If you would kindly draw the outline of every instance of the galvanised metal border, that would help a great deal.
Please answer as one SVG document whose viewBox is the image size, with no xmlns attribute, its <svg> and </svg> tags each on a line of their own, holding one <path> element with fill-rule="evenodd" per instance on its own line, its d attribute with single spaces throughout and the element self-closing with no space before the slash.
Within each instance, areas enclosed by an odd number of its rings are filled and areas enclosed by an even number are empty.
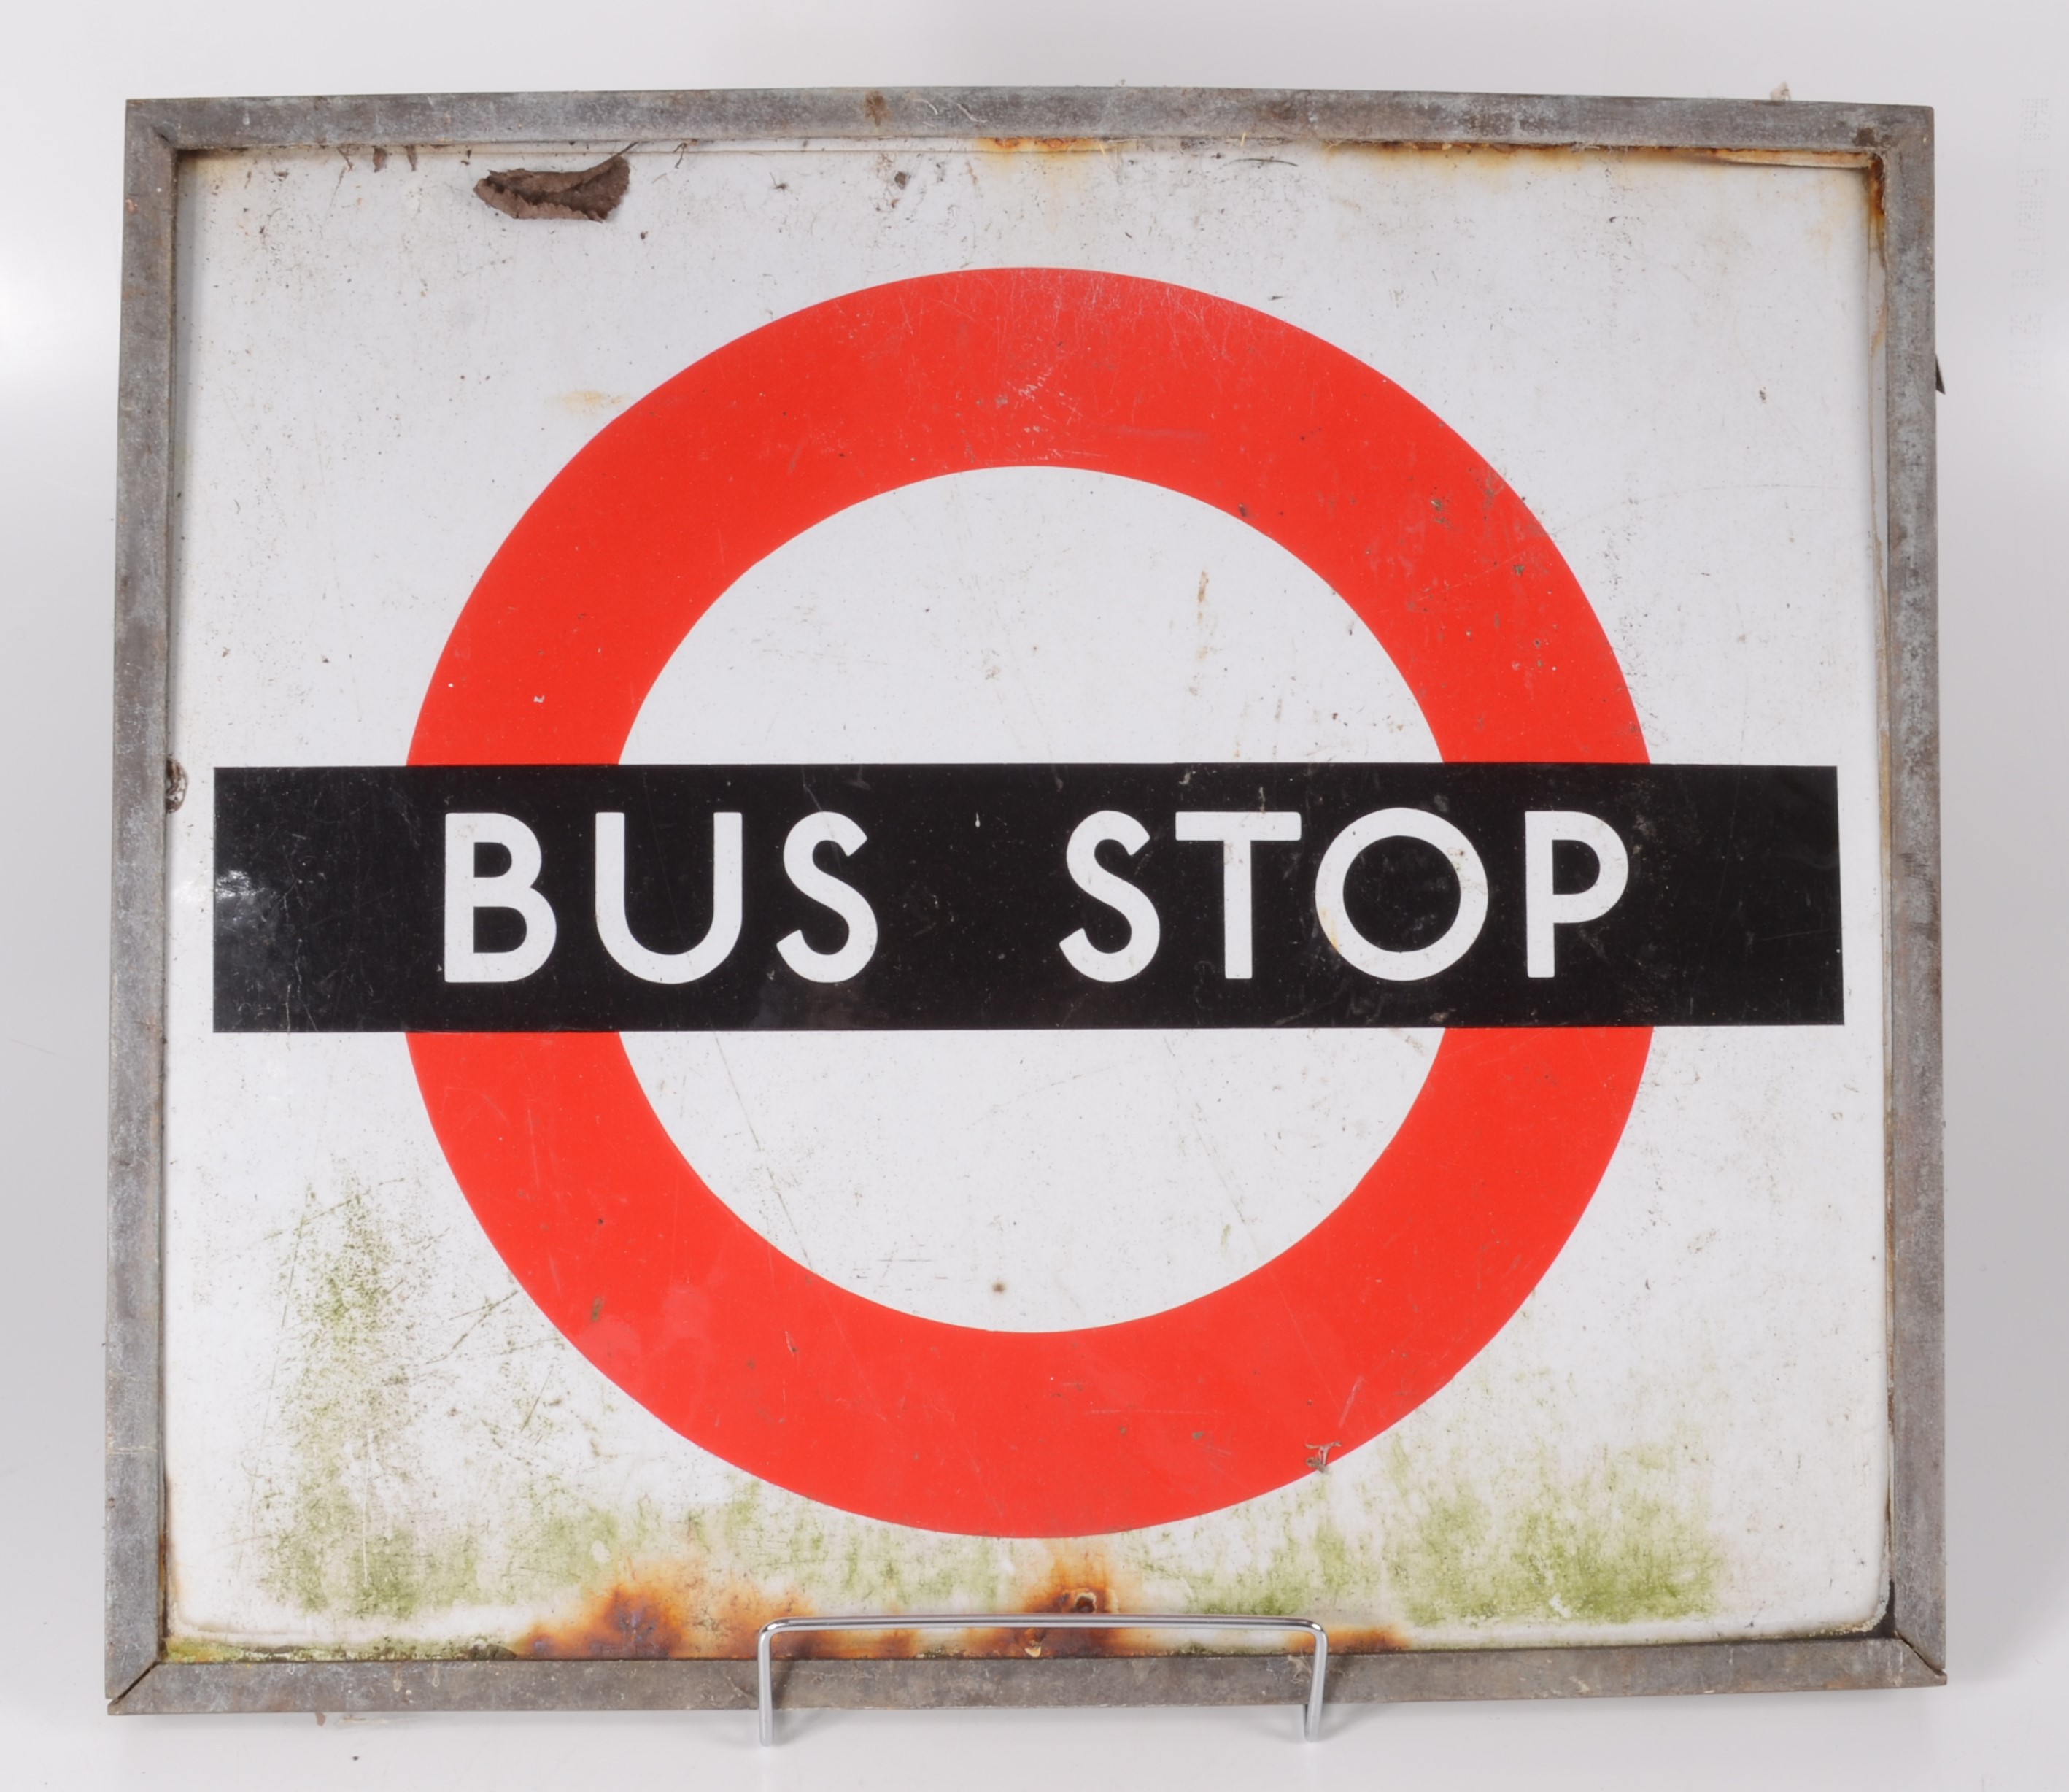
<svg viewBox="0 0 2069 1792">
<path fill-rule="evenodd" d="M 182 154 L 221 149 L 534 144 L 593 149 L 698 141 L 1251 140 L 1677 151 L 1759 158 L 1826 157 L 1867 167 L 1879 198 L 1885 309 L 1883 705 L 1887 731 L 1887 784 L 1891 1590 L 1875 1634 L 1745 1643 L 1337 1655 L 1328 1677 L 1331 1700 L 1535 1697 L 1939 1684 L 1945 1669 L 1943 1285 L 1932 116 L 1924 108 L 1751 101 L 1209 90 L 986 88 L 433 96 L 133 101 L 126 137 L 116 564 L 107 1394 L 106 1693 L 118 1713 L 280 1710 L 753 1708 L 752 1662 L 167 1662 L 163 1656 L 161 1219 L 167 659 L 173 487 L 176 174 Z M 1291 1703 L 1307 1664 L 1277 1656 L 1030 1660 L 802 1661 L 788 1667 L 786 1703 L 849 1707 Z"/>
</svg>

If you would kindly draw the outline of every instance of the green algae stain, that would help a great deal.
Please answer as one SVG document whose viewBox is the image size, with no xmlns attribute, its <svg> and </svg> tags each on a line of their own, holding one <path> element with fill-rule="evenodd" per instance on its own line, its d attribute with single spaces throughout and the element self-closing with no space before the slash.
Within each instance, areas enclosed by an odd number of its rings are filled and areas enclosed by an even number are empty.
<svg viewBox="0 0 2069 1792">
<path fill-rule="evenodd" d="M 426 1639 L 398 1635 L 349 1644 L 300 1643 L 279 1645 L 243 1643 L 200 1636 L 169 1636 L 163 1645 L 165 1659 L 181 1663 L 216 1663 L 234 1662 L 396 1660 L 456 1661 L 516 1659 L 516 1653 L 500 1639 L 484 1635 Z"/>
<path fill-rule="evenodd" d="M 524 1604 L 564 1596 L 569 1590 L 597 1583 L 626 1563 L 679 1548 L 680 1529 L 670 1525 L 655 1503 L 643 1499 L 622 1512 L 587 1503 L 554 1479 L 532 1487 L 524 1512 L 507 1522 L 508 1538 L 495 1578 L 494 1599 L 500 1604 Z"/>
<path fill-rule="evenodd" d="M 326 1208 L 312 1195 L 298 1227 L 284 1290 L 293 1328 L 293 1357 L 278 1421 L 289 1475 L 267 1500 L 265 1586 L 300 1610 L 361 1619 L 408 1620 L 427 1606 L 471 1602 L 480 1596 L 479 1546 L 464 1535 L 433 1541 L 415 1521 L 410 1430 L 414 1407 L 404 1351 L 410 1267 L 379 1224 L 364 1191 L 353 1187 Z"/>
<path fill-rule="evenodd" d="M 805 1588 L 825 1610 L 903 1611 L 997 1606 L 1008 1596 L 1015 1553 L 1011 1545 L 994 1539 L 912 1533 L 832 1511 L 749 1480 L 731 1499 L 707 1511 L 691 1514 L 687 1528 L 692 1543 L 707 1558 L 750 1579 L 777 1577 L 792 1586 Z"/>
<path fill-rule="evenodd" d="M 627 1561 L 680 1546 L 680 1532 L 649 1501 L 613 1511 L 579 1497 L 553 1474 L 522 1473 L 496 1523 L 480 1521 L 480 1485 L 442 1488 L 422 1461 L 418 1437 L 435 1392 L 426 1365 L 435 1355 L 422 1327 L 428 1241 L 408 1235 L 359 1188 L 324 1205 L 312 1191 L 292 1242 L 281 1288 L 286 1329 L 271 1456 L 275 1466 L 256 1512 L 267 1591 L 306 1614 L 395 1626 L 470 1606 L 507 1606 L 557 1598 L 606 1578 Z M 349 1654 L 413 1652 L 394 1639 L 348 1648 Z M 541 1419 L 536 1396 L 518 1431 Z"/>
<path fill-rule="evenodd" d="M 1174 1609 L 1210 1614 L 1247 1613 L 1267 1616 L 1336 1616 L 1356 1614 L 1369 1622 L 1384 1579 L 1383 1560 L 1376 1538 L 1357 1536 L 1332 1504 L 1329 1484 L 1318 1476 L 1239 1516 L 1225 1514 L 1222 1529 L 1233 1530 L 1204 1561 L 1195 1539 L 1190 1547 L 1176 1546 L 1170 1533 L 1153 1533 L 1130 1552 L 1141 1576 Z"/>
<path fill-rule="evenodd" d="M 1371 1474 L 1346 1479 L 1337 1467 L 1201 1524 L 1096 1539 L 1019 1540 L 924 1534 L 843 1514 L 746 1479 L 731 1498 L 681 1511 L 645 1500 L 606 1508 L 516 1441 L 550 1424 L 549 1372 L 490 1431 L 489 1460 L 441 1488 L 418 1441 L 447 1408 L 438 1364 L 459 1346 L 430 1327 L 425 1242 L 361 1190 L 322 1202 L 312 1194 L 292 1241 L 282 1289 L 284 1340 L 271 1409 L 269 1462 L 252 1524 L 264 1586 L 284 1605 L 324 1622 L 308 1657 L 507 1655 L 515 1639 L 475 1635 L 517 1607 L 546 1611 L 611 1588 L 656 1588 L 679 1610 L 688 1653 L 734 1651 L 743 1626 L 787 1610 L 1044 1610 L 1095 1589 L 1103 1607 L 1317 1617 L 1378 1630 L 1404 1625 L 1426 1635 L 1519 1627 L 1615 1627 L 1699 1619 L 1715 1610 L 1724 1562 L 1681 1449 L 1632 1450 L 1563 1463 L 1549 1447 L 1492 1463 L 1454 1459 L 1443 1474 L 1395 1441 Z M 190 1638 L 196 1659 L 229 1645 Z"/>
<path fill-rule="evenodd" d="M 1267 1616 L 1305 1616 L 1356 1608 L 1360 1594 L 1377 1585 L 1380 1578 L 1376 1551 L 1350 1538 L 1335 1522 L 1324 1520 L 1304 1535 L 1285 1537 L 1260 1560 L 1218 1563 L 1204 1570 L 1148 1558 L 1161 1578 L 1184 1585 L 1187 1596 L 1180 1609 L 1205 1614 L 1248 1614 Z"/>
<path fill-rule="evenodd" d="M 1714 1610 L 1724 1562 L 1700 1501 L 1687 1498 L 1675 1476 L 1676 1451 L 1646 1449 L 1599 1459 L 1577 1474 L 1563 1472 L 1546 1451 L 1528 1468 L 1485 1490 L 1458 1480 L 1434 1492 L 1415 1485 L 1398 1447 L 1392 1466 L 1405 1511 L 1384 1552 L 1395 1606 L 1416 1627 L 1428 1629 L 1499 1623 L 1625 1624 L 1700 1618 Z"/>
</svg>

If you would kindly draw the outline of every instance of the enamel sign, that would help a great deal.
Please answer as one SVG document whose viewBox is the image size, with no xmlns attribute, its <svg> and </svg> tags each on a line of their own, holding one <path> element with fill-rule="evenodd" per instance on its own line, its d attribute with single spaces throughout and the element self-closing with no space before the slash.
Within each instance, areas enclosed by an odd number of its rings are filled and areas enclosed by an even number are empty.
<svg viewBox="0 0 2069 1792">
<path fill-rule="evenodd" d="M 1351 1652 L 1838 1636 L 1881 1623 L 1890 1586 L 1884 824 L 1875 222 L 1863 169 L 1573 152 L 918 140 L 671 143 L 544 188 L 536 149 L 229 151 L 182 165 L 180 455 L 169 745 L 186 786 L 169 823 L 165 1208 L 166 1649 L 180 1658 L 741 1656 L 777 1615 L 1255 1610 L 1320 1618 Z M 1052 1648 L 1150 1652 L 1163 1640 L 1058 1631 Z"/>
</svg>

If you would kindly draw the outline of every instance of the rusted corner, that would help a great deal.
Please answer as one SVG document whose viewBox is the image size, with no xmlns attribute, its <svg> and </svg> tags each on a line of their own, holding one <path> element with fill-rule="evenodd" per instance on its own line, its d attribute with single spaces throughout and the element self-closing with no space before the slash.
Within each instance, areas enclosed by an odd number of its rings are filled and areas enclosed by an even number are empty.
<svg viewBox="0 0 2069 1792">
<path fill-rule="evenodd" d="M 488 206 L 514 218 L 603 221 L 614 213 L 629 187 L 630 167 L 622 152 L 594 166 L 584 169 L 535 171 L 524 169 L 492 172 L 475 184 L 474 191 Z"/>
</svg>

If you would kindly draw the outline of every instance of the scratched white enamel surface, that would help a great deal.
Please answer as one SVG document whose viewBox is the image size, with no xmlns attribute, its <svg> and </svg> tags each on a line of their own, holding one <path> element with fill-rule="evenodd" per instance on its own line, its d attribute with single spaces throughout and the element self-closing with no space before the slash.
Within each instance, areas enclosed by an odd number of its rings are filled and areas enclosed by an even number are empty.
<svg viewBox="0 0 2069 1792">
<path fill-rule="evenodd" d="M 443 1165 L 398 1039 L 215 1037 L 208 1009 L 211 767 L 400 761 L 435 656 L 480 570 L 532 496 L 622 405 L 743 331 L 843 289 L 952 267 L 1031 263 L 1104 267 L 1200 287 L 1308 328 L 1402 382 L 1474 443 L 1546 524 L 1604 623 L 1658 760 L 1782 761 L 1839 767 L 1849 1019 L 1843 1029 L 1661 1031 L 1624 1142 L 1573 1240 L 1516 1319 L 1455 1382 L 1385 1436 L 1269 1497 L 1179 1526 L 1055 1551 L 1145 1606 L 1271 1596 L 1425 1643 L 1749 1635 L 1871 1623 L 1885 1580 L 1881 961 L 1867 214 L 1859 173 L 1645 157 L 1304 151 L 1086 155 L 704 149 L 635 155 L 630 194 L 608 225 L 514 223 L 471 197 L 473 178 L 547 152 L 216 159 L 194 165 L 185 189 L 173 743 L 191 790 L 172 819 L 165 1347 L 172 1631 L 178 1647 L 448 1649 L 513 1642 L 627 1581 L 794 1592 L 824 1610 L 859 1599 L 1008 1600 L 1047 1570 L 1041 1545 L 965 1542 L 863 1522 L 755 1486 L 618 1395 L 548 1327 L 501 1267 Z M 1412 1099 L 1433 1035 L 1137 1036 L 1067 1042 L 995 1035 L 950 1055 L 925 1037 L 774 1039 L 639 1039 L 634 1057 L 667 1125 L 737 1210 L 826 1273 L 916 1312 L 1026 1327 L 1127 1316 L 1219 1285 L 1300 1235 L 1343 1194 Z M 973 476 L 861 507 L 774 556 L 719 603 L 657 685 L 631 743 L 641 758 L 1428 756 L 1413 703 L 1324 589 L 1269 544 L 1170 495 L 1048 472 Z M 851 1187 L 802 1092 L 847 1104 L 866 1174 Z M 1125 1149 L 1130 1201 L 1104 1196 Z M 937 1157 L 920 1129 L 966 1142 Z"/>
<path fill-rule="evenodd" d="M 1113 1323 L 1207 1294 L 1275 1257 L 1326 1215 L 1373 1163 L 1420 1088 L 1439 1032 L 1248 1030 L 1063 1033 L 627 1035 L 627 1051 L 669 1132 L 712 1188 L 749 1223 L 816 1272 L 875 1300 L 948 1322 L 1027 1330 Z M 942 478 L 853 507 L 771 554 L 712 607 L 656 684 L 624 757 L 661 765 L 749 758 L 777 763 L 1434 759 L 1435 747 L 1410 693 L 1372 635 L 1318 578 L 1259 533 L 1190 498 L 1110 476 L 1022 467 Z M 844 1092 L 841 1117 L 828 1125 L 829 1089 Z"/>
</svg>

